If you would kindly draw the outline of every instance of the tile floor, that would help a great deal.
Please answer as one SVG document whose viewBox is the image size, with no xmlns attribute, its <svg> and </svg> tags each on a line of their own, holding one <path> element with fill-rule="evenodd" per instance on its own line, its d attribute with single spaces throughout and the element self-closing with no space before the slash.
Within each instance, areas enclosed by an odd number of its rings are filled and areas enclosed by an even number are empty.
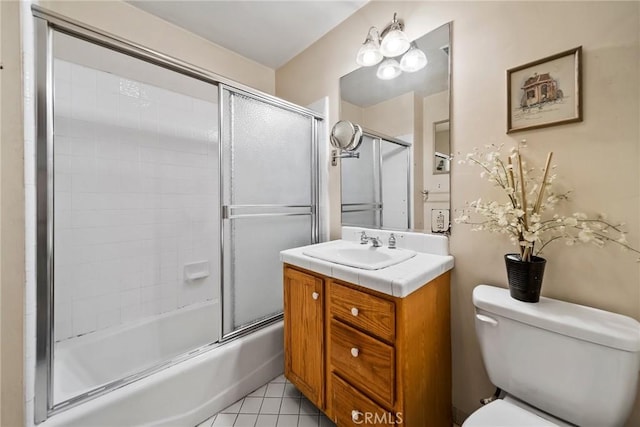
<svg viewBox="0 0 640 427">
<path fill-rule="evenodd" d="M 295 388 L 285 377 L 281 375 L 200 424 L 196 427 L 335 427 L 335 425 Z"/>
</svg>

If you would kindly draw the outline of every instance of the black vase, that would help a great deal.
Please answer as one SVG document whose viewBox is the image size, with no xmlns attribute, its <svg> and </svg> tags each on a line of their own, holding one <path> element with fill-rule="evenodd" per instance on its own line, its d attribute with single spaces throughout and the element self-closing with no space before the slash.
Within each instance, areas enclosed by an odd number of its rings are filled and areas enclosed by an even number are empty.
<svg viewBox="0 0 640 427">
<path fill-rule="evenodd" d="M 505 258 L 510 294 L 512 298 L 525 302 L 529 302 L 534 303 L 539 301 L 546 259 L 532 255 L 530 261 L 522 261 L 519 254 L 506 254 Z"/>
</svg>

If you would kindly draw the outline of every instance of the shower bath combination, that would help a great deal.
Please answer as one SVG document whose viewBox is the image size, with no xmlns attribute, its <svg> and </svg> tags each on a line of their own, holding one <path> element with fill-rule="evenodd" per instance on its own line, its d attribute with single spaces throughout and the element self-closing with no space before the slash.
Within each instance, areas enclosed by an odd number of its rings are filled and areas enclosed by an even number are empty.
<svg viewBox="0 0 640 427">
<path fill-rule="evenodd" d="M 316 113 L 253 90 L 34 6 L 37 102 L 36 123 L 36 274 L 35 416 L 37 423 L 73 425 L 112 424 L 124 421 L 138 425 L 165 425 L 197 422 L 282 372 L 282 278 L 278 259 L 280 250 L 319 242 L 318 193 L 318 130 L 322 117 Z"/>
</svg>

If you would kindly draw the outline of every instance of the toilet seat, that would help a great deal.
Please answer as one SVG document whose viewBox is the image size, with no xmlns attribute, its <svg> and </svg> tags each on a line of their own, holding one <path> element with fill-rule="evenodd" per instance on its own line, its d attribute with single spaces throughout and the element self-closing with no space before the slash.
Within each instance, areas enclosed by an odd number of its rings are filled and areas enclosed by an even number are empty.
<svg viewBox="0 0 640 427">
<path fill-rule="evenodd" d="M 558 425 L 503 399 L 498 399 L 482 407 L 470 415 L 463 424 L 462 427 L 557 427 Z"/>
</svg>

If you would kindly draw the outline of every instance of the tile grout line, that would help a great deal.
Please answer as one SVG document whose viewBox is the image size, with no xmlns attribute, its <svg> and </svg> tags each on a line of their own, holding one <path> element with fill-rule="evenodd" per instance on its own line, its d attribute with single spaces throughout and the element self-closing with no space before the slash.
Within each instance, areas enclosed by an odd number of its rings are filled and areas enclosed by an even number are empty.
<svg viewBox="0 0 640 427">
<path fill-rule="evenodd" d="M 280 423 L 287 419 L 291 419 L 295 418 L 295 426 L 300 427 L 301 420 L 304 420 L 304 426 L 312 425 L 315 427 L 325 426 L 324 419 L 325 415 L 318 410 L 308 406 L 313 405 L 285 378 L 280 376 L 275 379 L 262 386 L 248 394 L 220 412 L 213 415 L 208 421 L 212 424 L 208 424 L 197 425 L 200 427 L 213 427 L 221 414 L 224 414 L 229 417 L 234 417 L 231 426 L 240 427 L 238 423 L 240 419 L 248 421 L 248 417 L 255 417 L 254 422 L 250 424 L 254 427 L 267 427 L 258 422 L 262 416 L 276 423 L 270 422 L 269 427 L 283 427 Z M 268 413 L 262 412 L 267 399 L 281 399 L 278 403 L 277 413 Z M 295 413 L 282 413 L 285 402 L 286 398 L 288 407 L 292 401 L 296 408 Z M 249 406 L 256 407 L 247 403 L 258 399 L 261 400 L 258 409 L 249 408 Z M 270 385 L 273 395 L 269 396 L 267 394 Z M 249 405 L 245 408 L 248 412 L 241 412 L 246 403 Z M 222 412 L 234 406 L 234 411 Z M 273 389 L 281 389 L 280 392 L 274 393 Z M 255 394 L 259 389 L 264 389 L 261 393 Z M 286 412 L 294 412 L 293 410 L 285 408 Z M 248 401 L 247 402 L 247 398 L 252 398 Z"/>
</svg>

